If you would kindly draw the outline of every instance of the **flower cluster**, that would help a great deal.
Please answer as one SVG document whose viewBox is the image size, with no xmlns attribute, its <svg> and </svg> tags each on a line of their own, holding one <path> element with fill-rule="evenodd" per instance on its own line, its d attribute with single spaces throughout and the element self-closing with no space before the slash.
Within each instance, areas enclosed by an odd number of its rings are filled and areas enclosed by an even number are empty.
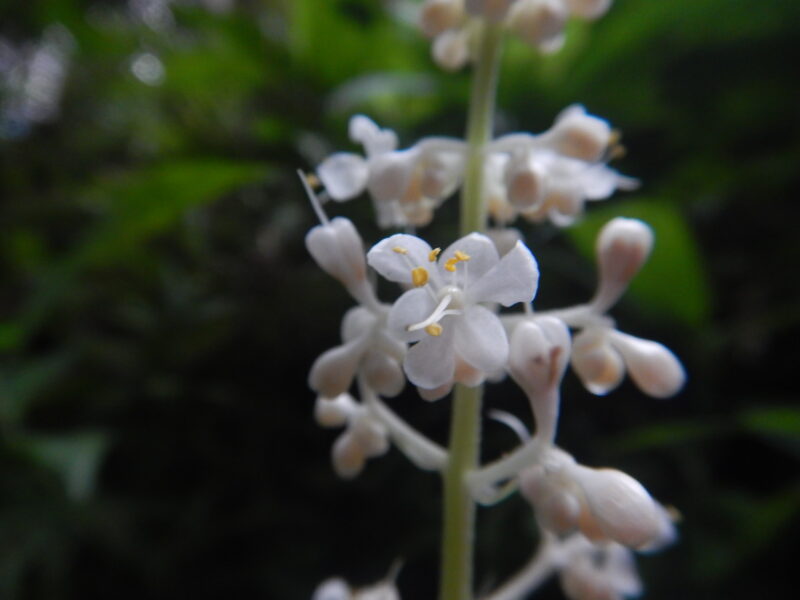
<svg viewBox="0 0 800 600">
<path fill-rule="evenodd" d="M 499 137 L 487 145 L 484 169 L 484 201 L 490 214 L 498 224 L 506 225 L 520 215 L 532 222 L 539 222 L 549 219 L 559 226 L 569 225 L 582 213 L 585 201 L 606 199 L 618 189 L 634 189 L 637 182 L 610 169 L 606 163 L 615 153 L 616 136 L 606 121 L 588 114 L 582 106 L 572 105 L 559 115 L 550 129 L 540 134 L 514 133 Z M 351 200 L 367 190 L 373 201 L 378 222 L 381 227 L 425 226 L 431 222 L 435 210 L 462 185 L 467 148 L 463 141 L 441 137 L 424 138 L 408 149 L 399 150 L 397 136 L 393 131 L 381 128 L 364 115 L 356 115 L 350 121 L 349 132 L 351 140 L 363 145 L 365 156 L 344 152 L 333 153 L 317 167 L 317 174 L 330 198 L 337 201 Z"/>
<path fill-rule="evenodd" d="M 603 15 L 610 8 L 611 0 L 425 0 L 421 9 L 419 25 L 424 34 L 433 39 L 432 54 L 435 62 L 444 70 L 458 70 L 471 61 L 475 32 L 475 20 L 479 19 L 503 25 L 527 44 L 546 53 L 557 51 L 564 43 L 564 29 L 570 16 L 592 21 Z"/>
</svg>

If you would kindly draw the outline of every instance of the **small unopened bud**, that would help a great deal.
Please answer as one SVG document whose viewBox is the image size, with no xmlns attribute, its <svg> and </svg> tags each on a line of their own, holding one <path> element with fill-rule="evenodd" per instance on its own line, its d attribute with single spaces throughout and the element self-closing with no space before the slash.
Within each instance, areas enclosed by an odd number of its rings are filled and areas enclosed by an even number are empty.
<svg viewBox="0 0 800 600">
<path fill-rule="evenodd" d="M 604 311 L 616 302 L 631 280 L 638 272 L 649 256 L 653 245 L 653 234 L 651 228 L 641 220 L 618 217 L 608 222 L 599 233 L 596 244 L 596 250 L 600 280 L 597 293 L 593 301 L 599 310 Z"/>
<path fill-rule="evenodd" d="M 314 417 L 318 424 L 323 427 L 339 427 L 346 424 L 350 415 L 356 410 L 356 404 L 353 398 L 348 394 L 341 394 L 333 398 L 328 398 L 321 396 L 317 397 L 314 410 Z"/>
<path fill-rule="evenodd" d="M 364 337 L 352 341 L 328 350 L 318 357 L 312 366 L 308 381 L 311 389 L 328 398 L 333 398 L 348 391 L 352 382 L 363 354 L 364 344 Z"/>
<path fill-rule="evenodd" d="M 425 0 L 421 9 L 419 23 L 424 34 L 430 37 L 435 37 L 449 29 L 455 28 L 464 17 L 463 4 L 462 0 Z"/>
<path fill-rule="evenodd" d="M 639 482 L 623 472 L 613 469 L 593 469 L 577 465 L 574 472 L 575 479 L 584 491 L 587 504 L 592 516 L 603 533 L 609 538 L 631 548 L 644 547 L 658 539 L 662 531 L 662 520 L 657 504 Z"/>
<path fill-rule="evenodd" d="M 622 359 L 618 352 L 612 348 L 605 334 L 605 330 L 591 329 L 585 329 L 573 337 L 571 360 L 572 367 L 586 388 L 592 393 L 598 395 L 604 395 L 617 387 L 623 379 L 625 372 L 625 367 Z"/>
<path fill-rule="evenodd" d="M 564 0 L 571 14 L 586 19 L 595 19 L 605 14 L 610 7 L 612 0 Z"/>
<path fill-rule="evenodd" d="M 547 189 L 547 195 L 544 202 L 544 206 L 547 215 L 556 226 L 565 227 L 572 225 L 578 217 L 582 214 L 584 205 L 584 197 L 580 189 L 576 185 L 561 185 Z"/>
<path fill-rule="evenodd" d="M 384 426 L 366 413 L 362 413 L 351 424 L 350 432 L 354 437 L 367 457 L 373 457 L 381 455 L 388 451 L 389 447 L 387 432 Z"/>
<path fill-rule="evenodd" d="M 564 110 L 558 117 L 552 128 L 545 135 L 552 141 L 553 149 L 562 154 L 571 157 L 590 162 L 594 162 L 600 159 L 608 146 L 611 135 L 611 130 L 609 125 L 606 121 L 587 114 L 583 107 L 575 105 Z"/>
<path fill-rule="evenodd" d="M 338 216 L 327 223 L 316 226 L 309 231 L 305 239 L 306 246 L 309 252 L 322 269 L 345 285 L 350 290 L 359 288 L 366 279 L 366 264 L 363 243 L 356 229 L 350 220 Z"/>
<path fill-rule="evenodd" d="M 361 445 L 352 433 L 348 431 L 341 435 L 334 444 L 332 450 L 332 461 L 334 469 L 339 476 L 344 479 L 354 479 L 363 469 L 365 464 L 366 458 L 365 452 Z"/>
<path fill-rule="evenodd" d="M 352 600 L 352 596 L 350 588 L 342 578 L 332 578 L 321 583 L 317 588 L 312 596 L 312 600 Z"/>
<path fill-rule="evenodd" d="M 452 29 L 445 31 L 437 36 L 432 46 L 432 52 L 433 58 L 437 65 L 446 70 L 451 71 L 455 71 L 463 67 L 469 61 L 469 33 L 467 29 Z"/>
<path fill-rule="evenodd" d="M 521 155 L 512 157 L 506 167 L 506 174 L 507 196 L 510 203 L 520 211 L 535 210 L 542 203 L 545 196 L 546 178 L 546 169 L 526 153 Z"/>
<path fill-rule="evenodd" d="M 518 0 L 511 8 L 509 16 L 509 27 L 526 43 L 535 47 L 549 47 L 561 37 L 568 17 L 568 13 L 562 0 Z"/>
<path fill-rule="evenodd" d="M 405 384 L 405 377 L 398 361 L 381 352 L 371 352 L 366 355 L 363 364 L 363 372 L 369 386 L 382 396 L 389 397 L 393 397 L 399 394 L 402 390 Z"/>
<path fill-rule="evenodd" d="M 677 393 L 685 383 L 686 375 L 682 365 L 675 355 L 662 344 L 628 335 L 614 330 L 610 335 L 610 341 L 622 356 L 631 377 L 638 387 L 648 395 L 658 398 L 667 398 Z"/>
</svg>

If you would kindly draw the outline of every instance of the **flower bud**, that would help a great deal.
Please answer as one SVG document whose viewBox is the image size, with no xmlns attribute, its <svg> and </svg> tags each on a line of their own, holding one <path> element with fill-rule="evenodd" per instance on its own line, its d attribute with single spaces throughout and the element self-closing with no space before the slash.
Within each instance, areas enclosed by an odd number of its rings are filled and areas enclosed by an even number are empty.
<svg viewBox="0 0 800 600">
<path fill-rule="evenodd" d="M 405 377 L 399 362 L 381 352 L 369 352 L 364 359 L 363 364 L 363 372 L 368 385 L 382 396 L 387 397 L 393 397 L 399 394 L 405 386 Z"/>
<path fill-rule="evenodd" d="M 412 150 L 389 152 L 377 156 L 370 161 L 370 174 L 368 182 L 368 189 L 373 198 L 380 202 L 387 202 L 400 199 L 405 193 L 408 186 L 416 157 L 416 153 Z"/>
<path fill-rule="evenodd" d="M 339 476 L 344 479 L 353 479 L 362 471 L 366 460 L 366 455 L 361 445 L 352 433 L 348 431 L 340 436 L 333 445 L 332 452 L 332 461 L 334 469 Z"/>
<path fill-rule="evenodd" d="M 463 161 L 461 157 L 454 153 L 439 152 L 428 156 L 424 159 L 420 188 L 421 194 L 425 197 L 437 200 L 442 200 L 452 194 L 459 185 L 463 169 Z"/>
<path fill-rule="evenodd" d="M 507 196 L 510 203 L 520 211 L 535 210 L 542 203 L 545 196 L 546 178 L 547 173 L 543 165 L 534 160 L 532 156 L 526 153 L 512 157 L 507 164 L 505 176 L 507 188 Z"/>
<path fill-rule="evenodd" d="M 625 373 L 625 367 L 622 359 L 618 352 L 612 348 L 606 337 L 604 330 L 596 329 L 586 329 L 573 337 L 571 360 L 572 367 L 586 388 L 595 395 L 605 395 L 619 385 Z"/>
<path fill-rule="evenodd" d="M 561 39 L 568 16 L 566 8 L 561 0 L 518 0 L 511 8 L 509 18 L 510 29 L 520 36 L 522 40 L 531 46 L 548 49 L 557 49 L 553 47 Z"/>
<path fill-rule="evenodd" d="M 555 225 L 561 227 L 566 227 L 572 225 L 578 217 L 582 214 L 584 205 L 584 197 L 580 189 L 573 185 L 566 185 L 562 184 L 552 186 L 548 189 L 544 204 L 547 210 L 546 214 Z"/>
<path fill-rule="evenodd" d="M 465 29 L 449 29 L 436 37 L 432 47 L 432 52 L 433 58 L 437 65 L 448 71 L 455 71 L 463 67 L 469 61 L 469 46 L 468 42 L 469 32 Z"/>
<path fill-rule="evenodd" d="M 567 108 L 558 116 L 552 128 L 545 134 L 552 144 L 553 149 L 563 155 L 590 162 L 594 162 L 600 159 L 608 146 L 611 134 L 611 129 L 606 121 L 587 114 L 583 107 L 576 105 Z"/>
<path fill-rule="evenodd" d="M 564 0 L 570 13 L 578 17 L 586 19 L 595 19 L 605 14 L 610 7 L 612 0 Z"/>
<path fill-rule="evenodd" d="M 558 534 L 565 534 L 575 529 L 581 512 L 580 502 L 575 495 L 564 489 L 558 489 L 554 488 L 544 495 L 536 505 L 536 516 L 542 527 Z"/>
<path fill-rule="evenodd" d="M 603 311 L 612 305 L 622 294 L 631 280 L 638 272 L 647 259 L 653 246 L 653 233 L 649 226 L 640 220 L 618 217 L 608 222 L 599 233 L 596 244 L 596 250 L 600 281 L 594 303 Z"/>
<path fill-rule="evenodd" d="M 316 589 L 311 600 L 352 600 L 351 590 L 344 580 L 340 578 L 332 578 L 321 583 Z"/>
<path fill-rule="evenodd" d="M 345 425 L 357 406 L 351 395 L 345 393 L 332 398 L 328 398 L 321 396 L 317 397 L 314 410 L 314 415 L 315 419 L 320 426 L 329 428 L 338 427 Z"/>
<path fill-rule="evenodd" d="M 581 466 L 575 466 L 574 477 L 583 490 L 589 510 L 600 530 L 609 538 L 631 548 L 643 547 L 658 539 L 662 531 L 662 519 L 656 503 L 640 483 L 625 473 L 614 469 L 593 469 Z"/>
<path fill-rule="evenodd" d="M 421 29 L 426 36 L 431 37 L 435 37 L 449 29 L 455 28 L 464 17 L 463 4 L 460 0 L 425 0 L 421 9 L 419 22 Z"/>
<path fill-rule="evenodd" d="M 327 223 L 316 226 L 309 231 L 305 239 L 305 244 L 309 252 L 322 269 L 345 285 L 349 289 L 355 289 L 362 285 L 366 278 L 366 264 L 363 243 L 357 231 L 351 221 L 345 218 L 337 217 Z"/>
<path fill-rule="evenodd" d="M 311 389 L 328 398 L 333 398 L 348 391 L 351 385 L 363 353 L 366 336 L 330 349 L 319 356 L 312 366 L 308 382 Z"/>
<path fill-rule="evenodd" d="M 685 383 L 686 375 L 681 363 L 671 351 L 660 343 L 635 337 L 613 330 L 610 334 L 610 341 L 622 356 L 631 377 L 638 387 L 648 395 L 658 398 L 667 398 L 677 393 Z"/>
<path fill-rule="evenodd" d="M 558 385 L 569 359 L 570 341 L 569 331 L 563 322 L 553 317 L 540 317 L 533 320 L 526 320 L 517 326 L 511 336 L 510 349 L 509 370 L 513 378 L 529 395 L 542 393 L 548 389 Z"/>
<path fill-rule="evenodd" d="M 366 413 L 362 413 L 355 418 L 351 425 L 349 432 L 354 438 L 367 458 L 381 455 L 388 451 L 389 447 L 389 443 L 387 433 L 384 426 Z"/>
</svg>

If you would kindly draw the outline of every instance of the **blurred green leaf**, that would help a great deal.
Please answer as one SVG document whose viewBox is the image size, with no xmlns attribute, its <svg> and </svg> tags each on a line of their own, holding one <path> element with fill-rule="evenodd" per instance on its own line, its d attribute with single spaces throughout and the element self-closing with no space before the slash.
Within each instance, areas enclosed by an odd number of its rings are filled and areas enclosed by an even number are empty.
<svg viewBox="0 0 800 600">
<path fill-rule="evenodd" d="M 0 367 L 0 421 L 4 424 L 18 424 L 31 404 L 42 390 L 53 383 L 55 379 L 64 373 L 70 362 L 68 356 L 61 354 L 39 359 L 35 359 L 25 363 L 16 368 L 10 365 Z"/>
<path fill-rule="evenodd" d="M 108 436 L 99 432 L 82 432 L 62 435 L 26 435 L 16 440 L 19 447 L 40 464 L 55 471 L 63 482 L 68 496 L 77 501 L 86 500 L 93 491 L 99 466 L 109 444 Z"/>
<path fill-rule="evenodd" d="M 650 258 L 630 286 L 630 293 L 637 301 L 642 311 L 658 316 L 668 317 L 692 325 L 698 325 L 707 318 L 710 307 L 710 291 L 700 259 L 700 254 L 693 235 L 675 204 L 659 199 L 651 198 L 620 202 L 613 202 L 601 208 L 590 207 L 583 221 L 578 225 L 568 230 L 568 234 L 582 254 L 587 257 L 594 257 L 594 246 L 596 237 L 602 226 L 612 218 L 619 216 L 642 219 L 651 226 L 655 234 L 655 244 Z"/>
</svg>

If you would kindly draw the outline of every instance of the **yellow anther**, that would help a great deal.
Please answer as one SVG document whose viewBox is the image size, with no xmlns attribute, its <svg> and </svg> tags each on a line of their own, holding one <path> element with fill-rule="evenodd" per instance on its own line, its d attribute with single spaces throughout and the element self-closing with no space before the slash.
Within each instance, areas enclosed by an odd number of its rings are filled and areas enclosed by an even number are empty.
<svg viewBox="0 0 800 600">
<path fill-rule="evenodd" d="M 409 251 L 405 248 L 400 246 L 395 246 L 392 250 L 396 253 L 405 255 Z"/>
<path fill-rule="evenodd" d="M 428 256 L 428 260 L 431 262 L 435 262 L 441 252 L 441 248 L 436 248 L 432 250 L 431 250 Z"/>
<path fill-rule="evenodd" d="M 457 258 L 451 258 L 446 261 L 444 267 L 447 271 L 451 272 L 455 272 L 456 268 L 457 267 L 455 265 L 459 262 Z"/>
<path fill-rule="evenodd" d="M 432 336 L 436 337 L 440 336 L 443 330 L 442 326 L 436 322 L 425 327 L 425 332 Z"/>
<path fill-rule="evenodd" d="M 460 262 L 462 261 L 466 261 L 470 260 L 471 257 L 465 253 L 459 250 L 456 250 L 454 254 L 455 258 Z"/>
<path fill-rule="evenodd" d="M 429 272 L 424 267 L 420 266 L 415 268 L 411 272 L 411 276 L 412 282 L 415 287 L 419 287 L 423 286 L 428 282 L 429 276 Z"/>
<path fill-rule="evenodd" d="M 317 176 L 313 173 L 305 173 L 305 178 L 309 186 L 313 189 L 319 188 L 321 186 L 321 182 Z"/>
</svg>

